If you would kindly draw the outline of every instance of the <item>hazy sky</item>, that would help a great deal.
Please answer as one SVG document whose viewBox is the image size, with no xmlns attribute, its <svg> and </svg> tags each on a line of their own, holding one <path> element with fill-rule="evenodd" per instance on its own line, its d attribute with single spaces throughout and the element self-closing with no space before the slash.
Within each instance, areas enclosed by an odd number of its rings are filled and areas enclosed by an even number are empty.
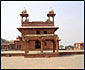
<svg viewBox="0 0 85 70">
<path fill-rule="evenodd" d="M 72 1 L 74 2 L 70 1 L 35 1 L 37 2 L 33 1 L 32 2 L 28 1 L 22 1 L 24 2 L 20 1 L 19 2 L 17 1 L 1 1 L 1 37 L 8 40 L 15 40 L 18 35 L 22 35 L 21 34 L 16 28 L 21 26 L 21 19 L 20 15 L 19 15 L 24 8 L 25 7 L 29 15 L 29 21 L 45 21 L 47 17 L 47 14 L 50 8 L 52 7 L 52 8 L 56 14 L 55 18 L 54 19 L 55 23 L 54 23 L 56 27 L 60 27 L 59 28 L 55 33 L 56 34 L 58 34 L 59 38 L 63 40 L 60 41 L 60 45 L 64 45 L 65 46 L 71 44 L 69 45 L 73 45 L 76 42 L 84 42 L 84 1 Z"/>
</svg>

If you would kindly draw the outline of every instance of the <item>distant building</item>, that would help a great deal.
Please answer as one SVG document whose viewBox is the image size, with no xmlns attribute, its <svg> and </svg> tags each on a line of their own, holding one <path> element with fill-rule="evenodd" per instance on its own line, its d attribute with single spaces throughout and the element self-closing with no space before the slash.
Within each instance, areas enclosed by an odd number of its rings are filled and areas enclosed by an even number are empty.
<svg viewBox="0 0 85 70">
<path fill-rule="evenodd" d="M 14 50 L 15 48 L 14 40 L 12 40 L 8 43 L 1 43 L 1 50 Z"/>
<path fill-rule="evenodd" d="M 74 49 L 83 50 L 84 48 L 84 42 L 80 42 L 82 43 L 74 43 Z"/>
<path fill-rule="evenodd" d="M 1 43 L 1 50 L 22 50 L 21 47 L 21 43 L 19 39 L 17 37 L 16 40 L 12 40 L 8 42 L 10 43 Z"/>
</svg>

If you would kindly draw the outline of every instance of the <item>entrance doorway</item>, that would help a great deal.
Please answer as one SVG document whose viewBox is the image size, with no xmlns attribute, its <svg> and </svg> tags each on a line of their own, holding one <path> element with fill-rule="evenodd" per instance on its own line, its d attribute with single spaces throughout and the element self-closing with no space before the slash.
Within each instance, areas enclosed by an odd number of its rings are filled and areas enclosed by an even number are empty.
<svg viewBox="0 0 85 70">
<path fill-rule="evenodd" d="M 40 41 L 37 40 L 35 43 L 35 47 L 36 49 L 40 49 L 41 48 L 41 44 Z"/>
</svg>

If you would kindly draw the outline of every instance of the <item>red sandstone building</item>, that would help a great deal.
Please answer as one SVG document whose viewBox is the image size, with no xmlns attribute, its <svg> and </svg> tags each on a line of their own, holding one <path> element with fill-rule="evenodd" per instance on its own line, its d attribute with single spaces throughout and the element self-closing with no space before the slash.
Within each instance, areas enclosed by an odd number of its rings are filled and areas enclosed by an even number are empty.
<svg viewBox="0 0 85 70">
<path fill-rule="evenodd" d="M 45 22 L 41 21 L 34 21 L 30 22 L 28 16 L 29 18 L 29 15 L 26 10 L 22 11 L 21 15 L 20 13 L 21 19 L 21 27 L 17 28 L 21 33 L 21 36 L 19 37 L 17 37 L 21 40 L 19 41 L 21 44 L 21 49 L 26 51 L 25 52 L 25 53 L 29 53 L 30 50 L 40 50 L 42 54 L 43 52 L 43 50 L 53 50 L 53 53 L 55 53 L 55 49 L 57 54 L 58 54 L 59 42 L 59 38 L 57 34 L 55 34 L 55 32 L 58 28 L 59 30 L 59 27 L 55 27 L 54 24 L 54 19 L 55 15 L 56 15 L 52 9 L 47 13 L 47 16 L 48 18 Z M 18 42 L 16 42 L 16 48 L 18 43 Z M 52 20 L 49 19 L 52 18 Z M 23 20 L 24 18 L 25 20 L 26 21 Z"/>
<path fill-rule="evenodd" d="M 80 50 L 84 49 L 84 42 L 80 42 L 82 43 L 74 43 L 74 49 L 79 49 Z"/>
<path fill-rule="evenodd" d="M 53 53 L 55 53 L 55 49 L 57 54 L 58 54 L 59 44 L 59 38 L 57 34 L 55 34 L 55 32 L 58 28 L 59 30 L 59 27 L 55 27 L 54 24 L 54 19 L 55 15 L 56 15 L 52 9 L 47 13 L 47 15 L 48 19 L 44 22 L 40 21 L 37 21 L 33 22 L 35 21 L 30 22 L 28 18 L 29 14 L 28 15 L 26 10 L 22 11 L 21 15 L 20 13 L 21 19 L 21 27 L 17 28 L 21 33 L 21 36 L 17 37 L 16 40 L 13 40 L 8 43 L 2 43 L 1 46 L 2 46 L 1 49 L 4 50 L 23 50 L 26 52 L 24 53 L 29 53 L 30 50 L 40 50 L 42 54 L 44 50 L 53 50 Z M 77 49 L 81 50 L 79 49 L 84 49 L 84 43 L 74 43 L 74 49 Z M 49 19 L 52 18 L 52 20 Z M 25 20 L 25 21 L 23 20 L 24 18 Z"/>
<path fill-rule="evenodd" d="M 10 50 L 22 50 L 21 45 L 20 39 L 16 38 L 16 40 L 12 40 L 8 43 L 1 43 L 1 49 L 2 51 L 7 50 L 5 51 Z"/>
</svg>

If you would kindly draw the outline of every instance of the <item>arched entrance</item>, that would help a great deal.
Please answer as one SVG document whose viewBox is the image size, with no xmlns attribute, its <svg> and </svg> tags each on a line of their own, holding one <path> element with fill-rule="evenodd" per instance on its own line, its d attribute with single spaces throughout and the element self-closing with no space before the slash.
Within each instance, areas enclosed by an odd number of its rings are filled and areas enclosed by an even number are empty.
<svg viewBox="0 0 85 70">
<path fill-rule="evenodd" d="M 35 41 L 35 47 L 36 49 L 40 49 L 41 48 L 41 44 L 40 41 L 36 40 L 38 41 Z"/>
</svg>

